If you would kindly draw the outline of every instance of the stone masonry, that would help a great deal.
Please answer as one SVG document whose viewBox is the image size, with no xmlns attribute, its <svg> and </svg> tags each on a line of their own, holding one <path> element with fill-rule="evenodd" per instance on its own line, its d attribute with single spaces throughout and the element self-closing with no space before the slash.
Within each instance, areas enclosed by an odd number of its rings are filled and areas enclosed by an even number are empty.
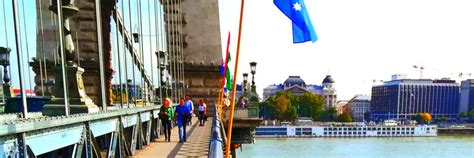
<svg viewBox="0 0 474 158">
<path fill-rule="evenodd" d="M 98 53 L 96 16 L 95 9 L 95 0 L 76 0 L 75 5 L 79 8 L 79 12 L 71 18 L 70 23 L 72 35 L 78 58 L 75 62 L 81 67 L 85 69 L 85 73 L 83 75 L 84 84 L 87 95 L 99 106 L 101 106 L 100 95 L 100 83 Z M 44 33 L 42 36 L 40 23 L 38 23 L 38 29 L 37 44 L 39 49 L 43 45 L 43 52 L 37 51 L 38 58 L 31 63 L 32 68 L 36 75 L 35 78 L 35 91 L 37 95 L 41 95 L 41 84 L 38 59 L 43 60 L 43 53 L 47 62 L 46 63 L 46 68 L 48 76 L 47 80 L 54 80 L 54 73 L 52 70 L 55 64 L 57 49 L 59 41 L 57 33 L 57 24 L 53 24 L 57 21 L 55 15 L 51 16 L 51 11 L 47 9 L 50 5 L 49 1 L 42 1 L 42 4 L 37 5 L 38 22 L 42 15 Z M 110 24 L 110 18 L 114 4 L 114 0 L 101 0 L 102 28 L 104 59 L 104 64 L 106 80 L 106 89 L 109 89 L 107 95 L 108 97 L 111 91 L 110 86 L 113 72 L 111 58 Z M 54 94 L 54 88 L 50 87 L 46 87 L 50 93 L 45 95 Z M 42 13 L 39 12 L 39 7 L 41 7 Z M 106 102 L 110 105 L 110 100 Z"/>
<path fill-rule="evenodd" d="M 171 43 L 171 47 L 182 44 L 184 57 L 184 74 L 185 84 L 189 86 L 185 90 L 185 94 L 193 99 L 194 104 L 198 105 L 200 98 L 205 98 L 209 115 L 214 111 L 214 106 L 217 102 L 218 91 L 221 83 L 220 78 L 220 63 L 222 59 L 219 16 L 218 4 L 218 0 L 162 0 L 162 4 L 166 5 L 164 9 L 171 8 L 173 9 L 165 14 L 165 19 L 169 13 L 171 18 L 166 20 L 166 29 L 172 33 L 168 34 L 168 38 L 175 36 L 182 36 L 183 43 Z M 182 30 L 177 30 L 172 27 L 173 24 L 183 28 Z M 181 10 L 177 5 L 169 2 L 174 2 L 181 3 Z"/>
</svg>

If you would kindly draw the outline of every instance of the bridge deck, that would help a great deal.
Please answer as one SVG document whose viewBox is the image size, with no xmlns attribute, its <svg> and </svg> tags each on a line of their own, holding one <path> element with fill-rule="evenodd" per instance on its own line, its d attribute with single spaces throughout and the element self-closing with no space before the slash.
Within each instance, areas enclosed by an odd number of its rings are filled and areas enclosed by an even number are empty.
<svg viewBox="0 0 474 158">
<path fill-rule="evenodd" d="M 146 146 L 143 150 L 139 150 L 134 157 L 137 158 L 146 158 L 169 157 L 208 157 L 208 152 L 209 142 L 211 131 L 212 122 L 209 120 L 213 120 L 209 117 L 208 120 L 205 124 L 205 126 L 199 126 L 198 119 L 193 119 L 193 124 L 187 129 L 187 133 L 188 137 L 187 142 L 183 143 L 179 143 L 178 132 L 178 128 L 176 127 L 172 129 L 171 133 L 171 142 L 165 142 L 163 134 L 157 141 L 152 143 L 148 146 Z"/>
</svg>

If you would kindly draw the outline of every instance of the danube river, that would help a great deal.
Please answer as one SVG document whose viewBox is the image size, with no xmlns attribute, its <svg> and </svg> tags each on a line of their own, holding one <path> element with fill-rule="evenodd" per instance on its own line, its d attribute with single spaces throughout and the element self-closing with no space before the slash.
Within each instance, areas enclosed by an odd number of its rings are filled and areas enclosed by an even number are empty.
<svg viewBox="0 0 474 158">
<path fill-rule="evenodd" d="M 237 156 L 245 158 L 250 157 L 276 157 L 289 158 L 298 157 L 311 158 L 315 157 L 330 158 L 474 158 L 474 136 L 439 136 L 437 137 L 392 137 L 384 138 L 380 137 L 376 138 L 257 138 L 255 144 L 243 145 L 242 151 L 238 150 Z"/>
</svg>

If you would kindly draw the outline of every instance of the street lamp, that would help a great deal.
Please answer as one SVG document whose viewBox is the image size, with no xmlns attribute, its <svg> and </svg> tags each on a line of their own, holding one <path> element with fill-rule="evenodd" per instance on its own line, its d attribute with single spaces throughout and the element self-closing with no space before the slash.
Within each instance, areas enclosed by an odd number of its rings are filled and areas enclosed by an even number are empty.
<svg viewBox="0 0 474 158">
<path fill-rule="evenodd" d="M 256 72 L 256 67 L 257 63 L 255 62 L 250 62 L 250 65 L 252 77 L 252 84 L 251 91 L 256 93 L 255 83 L 254 78 L 254 76 Z"/>
<path fill-rule="evenodd" d="M 167 68 L 168 64 L 168 55 L 167 53 L 163 51 L 158 51 L 160 52 L 155 52 L 156 56 L 157 55 L 159 66 L 159 70 L 161 74 L 161 84 L 160 88 L 165 88 L 165 94 L 161 97 L 166 97 L 168 96 L 168 92 L 169 76 Z"/>
<path fill-rule="evenodd" d="M 10 58 L 10 53 L 11 49 L 9 48 L 4 47 L 0 47 L 0 66 L 1 64 L 4 68 L 4 69 L 3 82 L 4 80 L 3 86 L 4 96 L 6 96 L 10 97 L 11 95 L 10 89 L 10 85 L 9 83 L 10 79 L 8 75 L 8 70 L 7 68 L 10 64 L 9 60 Z"/>
<path fill-rule="evenodd" d="M 247 91 L 248 76 L 248 73 L 243 73 L 243 85 L 244 93 L 243 94 L 245 95 Z"/>
<path fill-rule="evenodd" d="M 134 43 L 139 43 L 139 35 L 140 34 L 136 33 L 131 34 L 133 35 Z"/>
<path fill-rule="evenodd" d="M 255 62 L 250 62 L 251 72 L 253 74 L 257 73 L 256 72 L 256 67 L 257 63 Z"/>
</svg>

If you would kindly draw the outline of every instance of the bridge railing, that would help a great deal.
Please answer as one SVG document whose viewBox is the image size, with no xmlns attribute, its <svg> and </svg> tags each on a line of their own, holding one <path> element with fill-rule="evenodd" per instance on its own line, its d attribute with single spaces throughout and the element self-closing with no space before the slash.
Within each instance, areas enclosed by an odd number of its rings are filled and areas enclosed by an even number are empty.
<svg viewBox="0 0 474 158">
<path fill-rule="evenodd" d="M 7 157 L 122 157 L 133 156 L 136 151 L 159 137 L 161 124 L 158 115 L 161 103 L 166 96 L 176 102 L 184 95 L 183 62 L 178 59 L 183 51 L 176 49 L 181 41 L 164 27 L 166 26 L 178 29 L 175 23 L 165 21 L 165 8 L 176 8 L 181 2 L 172 3 L 168 1 L 146 1 L 124 0 L 113 3 L 105 3 L 98 0 L 92 1 L 9 1 L 5 0 L 0 2 L 0 22 L 0 118 L 0 158 Z M 172 42 L 174 50 L 169 46 Z"/>
<path fill-rule="evenodd" d="M 212 124 L 211 135 L 209 145 L 209 153 L 208 157 L 211 158 L 221 158 L 224 156 L 223 153 L 223 149 L 225 142 L 225 137 L 224 135 L 222 123 L 218 115 L 217 109 L 216 108 L 214 115 Z"/>
</svg>

